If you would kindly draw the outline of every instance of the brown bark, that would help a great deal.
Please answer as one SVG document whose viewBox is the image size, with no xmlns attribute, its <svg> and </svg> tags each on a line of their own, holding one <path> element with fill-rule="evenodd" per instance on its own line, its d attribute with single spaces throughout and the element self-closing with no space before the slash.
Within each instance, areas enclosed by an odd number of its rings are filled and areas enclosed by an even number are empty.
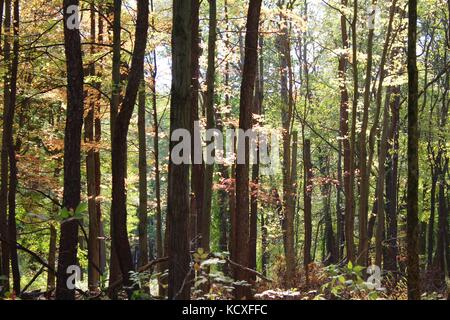
<svg viewBox="0 0 450 320">
<path fill-rule="evenodd" d="M 400 86 L 395 86 L 392 91 L 392 97 L 390 102 L 391 118 L 391 127 L 389 141 L 389 149 L 386 170 L 386 257 L 384 261 L 384 268 L 389 271 L 396 272 L 397 270 L 398 243 L 397 239 L 398 235 L 397 214 L 398 176 L 399 130 L 400 89 Z"/>
<path fill-rule="evenodd" d="M 79 0 L 64 0 L 64 34 L 65 52 L 67 63 L 67 111 L 64 144 L 64 184 L 63 207 L 70 211 L 76 209 L 80 202 L 81 174 L 80 161 L 81 135 L 83 119 L 83 70 L 81 46 L 80 31 L 77 29 L 69 29 L 67 23 L 70 16 L 67 10 L 69 6 L 74 5 L 79 6 Z M 78 224 L 78 220 L 66 220 L 61 223 L 57 277 L 56 296 L 56 300 L 73 300 L 75 297 L 75 290 L 68 288 L 66 283 L 68 278 L 67 268 L 72 265 L 77 265 Z"/>
<path fill-rule="evenodd" d="M 352 195 L 351 182 L 351 163 L 350 152 L 349 129 L 349 96 L 346 83 L 346 74 L 348 59 L 348 55 L 341 55 L 339 59 L 339 66 L 338 71 L 340 90 L 341 95 L 340 100 L 340 140 L 340 144 L 343 151 L 343 156 L 344 167 L 343 178 L 340 179 L 340 183 L 343 181 L 345 202 L 345 214 L 343 217 L 342 215 L 339 201 L 338 203 L 337 234 L 339 253 L 339 258 L 342 255 L 341 250 L 343 242 L 345 242 L 344 218 L 351 216 L 351 199 Z M 340 21 L 341 31 L 342 45 L 344 49 L 349 49 L 349 43 L 347 29 L 347 21 L 345 16 L 341 15 Z M 341 5 L 346 8 L 349 2 L 346 0 L 341 0 Z M 340 196 L 341 187 L 339 187 L 338 196 Z M 342 156 L 339 154 L 340 160 Z M 343 175 L 339 172 L 341 176 Z"/>
<path fill-rule="evenodd" d="M 16 196 L 18 180 L 17 173 L 17 167 L 16 150 L 20 150 L 21 143 L 19 137 L 17 140 L 16 145 L 14 144 L 13 129 L 7 131 L 10 135 L 8 139 L 9 175 L 8 206 L 8 238 L 10 243 L 17 243 L 16 214 Z M 13 6 L 13 34 L 14 38 L 13 43 L 13 53 L 11 69 L 11 79 L 9 109 L 10 116 L 12 121 L 11 126 L 14 121 L 14 114 L 16 109 L 17 93 L 17 84 L 19 57 L 19 0 L 15 0 Z M 11 268 L 13 279 L 13 289 L 16 294 L 20 293 L 20 275 L 17 246 L 10 246 L 9 251 L 11 262 Z"/>
<path fill-rule="evenodd" d="M 240 99 L 239 128 L 245 131 L 251 128 L 253 102 L 255 82 L 257 70 L 258 44 L 258 36 L 259 22 L 262 0 L 250 0 L 247 18 L 245 44 L 245 54 Z M 235 262 L 247 268 L 249 264 L 249 144 L 247 139 L 238 138 L 238 150 L 245 151 L 245 164 L 239 163 L 236 166 L 236 205 L 236 218 L 235 225 L 231 227 L 235 230 L 235 234 L 239 236 L 236 246 Z M 237 299 L 248 298 L 252 297 L 249 287 L 238 286 L 235 291 L 235 295 Z M 234 269 L 234 278 L 237 280 L 249 281 L 249 274 L 246 270 L 240 269 Z"/>
<path fill-rule="evenodd" d="M 168 299 L 190 299 L 190 287 L 187 281 L 190 273 L 189 266 L 190 259 L 189 250 L 189 164 L 176 164 L 171 160 L 169 166 L 167 211 L 168 221 L 168 250 L 169 258 Z M 170 134 L 179 129 L 189 130 L 192 118 L 191 109 L 191 46 L 192 42 L 191 33 L 191 8 L 191 2 L 183 0 L 173 0 L 173 9 L 172 50 L 172 80 L 170 116 Z M 175 147 L 176 141 L 170 141 L 170 152 Z"/>
<path fill-rule="evenodd" d="M 6 69 L 4 77 L 4 92 L 3 96 L 4 100 L 3 117 L 3 126 L 0 171 L 1 184 L 0 185 L 0 236 L 4 239 L 8 239 L 8 211 L 8 162 L 9 142 L 12 135 L 13 121 L 10 104 L 11 94 L 11 68 L 10 64 L 11 58 L 11 0 L 5 0 L 5 15 L 4 22 L 5 32 L 3 52 Z M 8 242 L 2 240 L 1 245 L 1 258 L 0 275 L 3 279 L 1 283 L 3 288 L 1 293 L 9 291 L 9 263 L 10 259 Z"/>
<path fill-rule="evenodd" d="M 358 0 L 353 0 L 353 19 L 351 24 L 352 36 L 352 58 L 353 80 L 353 91 L 352 114 L 352 124 L 350 136 L 350 151 L 349 156 L 350 160 L 349 177 L 350 183 L 349 190 L 346 195 L 345 233 L 346 251 L 346 257 L 348 261 L 354 261 L 354 218 L 355 212 L 354 203 L 355 169 L 356 163 L 355 159 L 356 143 L 356 130 L 357 110 L 359 95 L 358 59 L 357 34 L 358 4 Z"/>
<path fill-rule="evenodd" d="M 216 29 L 217 25 L 217 9 L 215 0 L 209 0 L 209 27 L 208 50 L 208 63 L 206 79 L 207 91 L 205 100 L 207 121 L 206 126 L 207 129 L 214 129 L 215 125 L 215 112 L 214 108 L 215 98 L 215 67 L 216 45 L 216 41 L 217 33 Z M 214 164 L 205 164 L 204 187 L 204 197 L 202 210 L 201 235 L 201 247 L 208 253 L 210 249 L 210 238 L 211 216 L 212 189 L 213 183 Z M 215 156 L 215 152 L 212 152 L 211 157 Z"/>
<path fill-rule="evenodd" d="M 294 197 L 293 182 L 291 179 L 291 166 L 292 162 L 291 147 L 291 136 L 292 116 L 294 104 L 293 97 L 293 86 L 292 71 L 290 47 L 288 25 L 287 27 L 288 22 L 282 14 L 280 23 L 281 29 L 281 33 L 278 38 L 277 42 L 280 58 L 280 85 L 282 101 L 281 119 L 282 121 L 283 159 L 282 169 L 283 181 L 283 222 L 282 226 L 284 235 L 284 248 L 286 259 L 286 283 L 288 287 L 292 287 L 295 270 L 294 219 Z"/>
<path fill-rule="evenodd" d="M 147 191 L 147 152 L 146 129 L 146 105 L 145 82 L 144 70 L 142 70 L 143 77 L 142 78 L 139 91 L 138 104 L 138 125 L 139 147 L 139 209 L 138 207 L 139 213 L 138 215 L 139 219 L 138 231 L 139 243 L 139 257 L 138 266 L 141 267 L 147 264 L 149 255 L 148 244 L 148 234 L 147 229 L 148 225 L 147 204 L 148 200 Z"/>
<path fill-rule="evenodd" d="M 200 72 L 200 68 L 199 59 L 201 54 L 199 24 L 199 20 L 200 0 L 191 0 L 191 5 L 192 9 L 191 14 L 191 31 L 192 35 L 191 48 L 191 84 L 192 88 L 191 95 L 191 115 L 190 128 L 192 133 L 194 132 L 194 122 L 199 120 L 199 96 L 200 86 L 199 82 Z M 191 174 L 191 188 L 192 192 L 191 197 L 190 224 L 190 240 L 197 239 L 192 243 L 195 247 L 200 244 L 199 238 L 202 233 L 202 218 L 204 195 L 205 167 L 203 161 L 203 157 L 201 154 L 201 163 L 195 163 L 193 162 Z M 199 136 L 192 134 L 192 150 L 195 152 L 194 144 L 201 145 L 201 140 Z M 192 158 L 194 161 L 195 156 L 193 152 Z"/>
<path fill-rule="evenodd" d="M 417 40 L 417 0 L 410 0 L 408 14 L 408 70 L 408 167 L 407 207 L 407 271 L 408 300 L 420 300 L 420 275 L 418 249 L 418 181 L 419 177 L 418 156 L 418 144 L 419 140 L 418 123 L 418 76 L 416 50 Z"/>
<path fill-rule="evenodd" d="M 313 178 L 311 158 L 311 143 L 309 139 L 305 139 L 303 143 L 303 151 L 304 173 L 304 183 L 303 187 L 304 205 L 304 258 L 303 263 L 305 268 L 307 280 L 307 285 L 309 280 L 308 274 L 309 272 L 309 265 L 312 261 L 311 256 L 312 234 L 312 203 L 311 199 L 313 184 L 312 178 Z"/>
<path fill-rule="evenodd" d="M 133 270 L 133 265 L 127 230 L 126 185 L 125 187 L 127 148 L 127 137 L 130 120 L 132 115 L 138 92 L 139 84 L 143 77 L 143 68 L 148 29 L 149 1 L 147 0 L 138 1 L 137 10 L 137 18 L 135 36 L 135 44 L 133 52 L 131 67 L 128 77 L 128 83 L 125 91 L 125 95 L 119 111 L 116 117 L 112 141 L 112 203 L 111 207 L 112 221 L 112 241 L 114 245 L 122 274 L 124 286 L 130 287 L 131 283 L 129 277 L 129 272 Z M 132 290 L 131 289 L 127 291 L 130 296 Z"/>
<path fill-rule="evenodd" d="M 89 224 L 88 253 L 88 281 L 89 289 L 95 291 L 99 287 L 100 275 L 98 268 L 100 264 L 100 244 L 98 239 L 100 235 L 100 223 L 97 211 L 96 194 L 96 173 L 95 150 L 98 146 L 95 146 L 94 128 L 95 122 L 95 101 L 98 96 L 94 93 L 92 88 L 86 89 L 87 102 L 84 123 L 84 140 L 87 146 L 86 163 L 86 170 L 87 190 L 88 202 Z M 91 30 L 90 39 L 92 42 L 96 42 L 96 24 L 94 7 L 92 3 L 90 6 L 90 26 Z M 91 76 L 96 76 L 95 63 L 90 61 L 87 72 Z M 95 54 L 95 49 L 93 44 L 90 49 L 91 56 Z"/>
<path fill-rule="evenodd" d="M 122 0 L 114 0 L 112 4 L 109 6 L 109 10 L 112 16 L 113 23 L 112 28 L 112 45 L 113 49 L 112 66 L 112 91 L 110 107 L 110 134 L 112 138 L 114 135 L 116 118 L 121 98 L 121 74 L 120 70 L 121 64 L 121 12 Z M 109 268 L 109 284 L 115 283 L 121 276 L 120 267 L 118 261 L 114 242 L 111 241 Z M 116 298 L 116 292 L 109 291 L 110 298 Z M 110 223 L 110 234 L 113 235 L 112 223 Z M 110 222 L 112 221 L 112 213 L 111 211 Z"/>
</svg>

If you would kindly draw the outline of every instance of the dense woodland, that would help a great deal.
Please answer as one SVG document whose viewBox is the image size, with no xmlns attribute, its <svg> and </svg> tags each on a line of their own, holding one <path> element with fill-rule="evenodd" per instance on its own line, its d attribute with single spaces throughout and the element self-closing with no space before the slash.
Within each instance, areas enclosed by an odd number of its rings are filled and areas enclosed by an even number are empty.
<svg viewBox="0 0 450 320">
<path fill-rule="evenodd" d="M 1 136 L 0 187 L 0 299 L 288 299 L 292 300 L 369 299 L 447 299 L 449 290 L 450 126 L 448 119 L 450 100 L 450 2 L 445 0 L 172 0 L 0 0 L 0 120 Z M 266 148 L 277 162 L 250 161 L 250 141 L 241 135 L 222 139 L 225 146 L 231 146 L 231 157 L 212 148 L 217 160 L 213 162 L 189 149 L 216 142 L 217 136 L 194 135 L 195 130 L 222 132 L 235 129 L 269 132 L 279 143 Z M 177 163 L 171 158 L 180 141 L 173 135 L 181 129 L 193 135 L 181 155 L 191 161 Z M 244 147 L 243 162 L 236 161 L 236 149 Z M 257 160 L 263 158 L 260 140 L 255 151 Z"/>
</svg>

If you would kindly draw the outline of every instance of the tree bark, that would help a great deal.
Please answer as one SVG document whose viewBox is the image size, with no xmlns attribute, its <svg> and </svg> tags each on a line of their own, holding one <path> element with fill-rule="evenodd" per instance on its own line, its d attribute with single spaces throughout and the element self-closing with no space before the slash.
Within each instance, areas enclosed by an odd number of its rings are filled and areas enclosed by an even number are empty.
<svg viewBox="0 0 450 320">
<path fill-rule="evenodd" d="M 187 282 L 190 273 L 189 266 L 190 259 L 189 248 L 189 164 L 176 164 L 171 160 L 169 166 L 167 211 L 168 221 L 169 284 L 168 293 L 168 299 L 190 299 L 190 286 Z M 182 0 L 173 0 L 172 58 L 172 81 L 170 115 L 170 135 L 177 129 L 191 130 L 190 122 L 192 118 L 191 109 L 191 47 L 192 43 L 191 32 L 192 5 L 190 1 Z M 173 149 L 176 142 L 171 140 L 170 145 L 170 153 Z"/>
<path fill-rule="evenodd" d="M 195 160 L 195 145 L 202 145 L 200 136 L 194 134 L 194 122 L 199 120 L 199 98 L 200 86 L 199 82 L 200 72 L 200 66 L 199 59 L 201 54 L 199 24 L 199 20 L 200 0 L 191 0 L 191 31 L 192 35 L 191 48 L 191 84 L 192 88 L 191 95 L 191 116 L 190 127 L 192 135 L 192 159 Z M 203 160 L 203 155 L 201 155 L 201 163 L 197 163 L 193 162 L 191 173 L 191 184 L 192 194 L 190 216 L 190 240 L 195 240 L 191 243 L 196 247 L 201 244 L 199 238 L 202 234 L 202 218 L 204 195 L 205 168 Z"/>
<path fill-rule="evenodd" d="M 116 118 L 120 104 L 122 88 L 121 87 L 121 74 L 120 70 L 121 62 L 121 12 L 122 0 L 114 0 L 112 4 L 109 8 L 109 11 L 112 12 L 112 18 L 113 22 L 112 27 L 112 45 L 113 49 L 112 66 L 112 90 L 110 106 L 110 134 L 112 138 L 114 135 Z M 109 268 L 109 285 L 113 284 L 121 277 L 120 268 L 114 243 L 115 242 L 111 241 Z M 110 234 L 113 235 L 112 225 L 111 221 L 113 220 L 111 211 L 110 216 Z M 115 298 L 117 293 L 115 292 L 109 292 L 109 298 Z"/>
<path fill-rule="evenodd" d="M 124 98 L 115 120 L 115 126 L 112 141 L 112 217 L 112 241 L 114 245 L 122 274 L 124 286 L 130 288 L 131 284 L 129 277 L 129 272 L 133 270 L 133 265 L 127 230 L 126 185 L 125 187 L 127 148 L 127 137 L 130 121 L 136 100 L 140 82 L 143 77 L 143 68 L 145 51 L 147 40 L 148 28 L 149 0 L 142 0 L 137 3 L 137 16 L 135 38 L 135 44 L 132 59 L 131 68 L 128 77 L 128 83 L 126 89 Z M 132 294 L 132 289 L 127 290 L 128 295 Z"/>
<path fill-rule="evenodd" d="M 17 167 L 16 150 L 19 150 L 21 143 L 18 137 L 16 145 L 14 144 L 13 129 L 12 127 L 6 131 L 11 135 L 8 138 L 9 176 L 8 205 L 8 238 L 10 243 L 17 243 L 16 212 L 16 196 L 18 180 L 17 175 Z M 11 125 L 13 125 L 17 98 L 17 86 L 19 55 L 19 23 L 20 18 L 19 11 L 19 0 L 14 0 L 13 8 L 13 53 L 11 69 L 11 74 L 10 99 L 8 107 L 11 119 Z M 9 247 L 9 251 L 11 262 L 11 267 L 13 279 L 13 289 L 16 294 L 20 294 L 20 274 L 17 247 L 13 245 Z"/>
<path fill-rule="evenodd" d="M 312 178 L 313 178 L 311 159 L 311 143 L 309 139 L 305 139 L 303 144 L 304 180 L 303 190 L 304 200 L 304 226 L 305 230 L 304 239 L 304 259 L 303 263 L 305 268 L 307 285 L 309 284 L 309 265 L 312 261 L 311 256 L 312 234 L 312 203 L 311 199 L 313 184 Z"/>
<path fill-rule="evenodd" d="M 86 92 L 87 101 L 86 106 L 87 110 L 84 121 L 84 140 L 87 146 L 86 165 L 87 194 L 88 198 L 89 228 L 88 251 L 88 285 L 90 290 L 94 291 L 98 289 L 100 280 L 99 266 L 100 264 L 100 248 L 99 244 L 100 230 L 100 223 L 97 211 L 96 194 L 96 172 L 95 149 L 99 147 L 95 145 L 94 128 L 95 125 L 96 101 L 97 96 L 91 87 Z M 95 9 L 93 3 L 90 6 L 90 26 L 91 30 L 90 39 L 93 43 L 96 41 L 96 30 Z M 87 74 L 93 77 L 96 76 L 95 63 L 91 61 L 87 69 Z M 90 50 L 91 55 L 94 55 L 96 50 L 92 44 Z"/>
<path fill-rule="evenodd" d="M 206 79 L 207 87 L 207 91 L 205 100 L 207 121 L 206 128 L 209 129 L 214 129 L 215 125 L 215 112 L 214 108 L 215 100 L 215 66 L 217 27 L 217 9 L 215 0 L 209 0 L 209 27 L 208 50 L 208 63 Z M 202 216 L 201 231 L 202 229 L 201 247 L 208 253 L 210 249 L 210 238 L 211 216 L 211 209 L 214 166 L 214 163 L 210 164 L 208 162 L 205 166 L 204 185 L 204 197 L 202 211 Z M 210 156 L 215 156 L 215 151 Z M 214 137 L 210 142 L 214 141 Z"/>
<path fill-rule="evenodd" d="M 261 11 L 262 0 L 250 0 L 247 18 L 245 44 L 245 54 L 240 99 L 239 128 L 245 131 L 251 128 L 253 102 L 255 82 L 257 70 L 259 20 Z M 236 204 L 236 219 L 232 227 L 240 238 L 237 239 L 235 261 L 239 264 L 245 267 L 249 267 L 249 143 L 242 137 L 238 139 L 238 153 L 244 151 L 245 153 L 245 163 L 238 163 L 236 166 Z M 238 286 L 235 291 L 235 297 L 239 299 L 252 297 L 249 287 Z M 242 269 L 234 269 L 234 278 L 239 281 L 249 281 L 249 275 L 247 271 Z"/>
<path fill-rule="evenodd" d="M 408 157 L 408 176 L 407 199 L 407 277 L 408 299 L 413 300 L 420 300 L 420 275 L 418 249 L 418 181 L 419 177 L 418 156 L 419 133 L 418 130 L 418 76 L 416 50 L 417 40 L 417 0 L 410 0 L 408 14 L 408 84 L 408 149 L 407 153 Z"/>
<path fill-rule="evenodd" d="M 139 257 L 138 266 L 141 267 L 147 264 L 149 255 L 148 244 L 148 234 L 147 229 L 148 225 L 147 204 L 148 200 L 147 191 L 147 152 L 146 129 L 146 102 L 145 79 L 144 70 L 142 70 L 142 78 L 139 91 L 138 106 L 138 125 L 139 147 L 139 209 L 139 224 L 138 228 L 139 246 Z"/>
<path fill-rule="evenodd" d="M 74 5 L 79 7 L 79 0 L 63 0 L 64 16 L 64 41 L 65 52 L 67 63 L 67 111 L 64 144 L 64 184 L 63 207 L 70 211 L 75 211 L 80 202 L 81 176 L 80 160 L 81 136 L 83 120 L 83 107 L 84 103 L 83 96 L 83 82 L 84 78 L 83 71 L 80 31 L 77 29 L 69 29 L 68 22 L 70 18 L 68 7 Z M 70 265 L 77 265 L 78 220 L 64 220 L 61 224 L 57 277 L 56 296 L 56 300 L 71 300 L 75 299 L 75 290 L 67 288 L 67 283 L 68 277 L 67 270 Z"/>
<path fill-rule="evenodd" d="M 3 117 L 3 127 L 0 170 L 0 176 L 1 180 L 0 189 L 0 236 L 4 239 L 8 239 L 8 162 L 9 142 L 12 135 L 13 124 L 12 109 L 10 106 L 11 92 L 11 55 L 11 0 L 5 0 L 5 16 L 4 21 L 5 33 L 3 51 L 4 59 L 4 63 L 6 67 L 6 71 L 4 77 L 4 92 L 3 96 L 4 100 Z M 3 289 L 1 293 L 8 292 L 9 290 L 9 272 L 10 274 L 9 263 L 10 259 L 9 252 L 9 247 L 7 241 L 1 241 L 1 258 L 0 275 L 3 279 L 1 281 Z"/>
</svg>

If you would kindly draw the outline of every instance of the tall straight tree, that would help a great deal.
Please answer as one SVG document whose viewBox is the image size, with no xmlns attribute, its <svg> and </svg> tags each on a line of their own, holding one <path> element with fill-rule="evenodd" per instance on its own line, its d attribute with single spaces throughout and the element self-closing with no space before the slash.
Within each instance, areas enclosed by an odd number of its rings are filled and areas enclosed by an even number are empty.
<svg viewBox="0 0 450 320">
<path fill-rule="evenodd" d="M 100 261 L 100 245 L 99 241 L 100 233 L 100 218 L 97 212 L 96 193 L 96 174 L 95 151 L 98 146 L 94 146 L 95 109 L 97 95 L 93 92 L 93 88 L 86 89 L 86 109 L 84 123 L 84 140 L 87 145 L 86 166 L 86 173 L 88 200 L 89 226 L 88 253 L 89 260 L 88 263 L 88 281 L 90 290 L 95 290 L 99 287 L 100 275 L 99 271 Z M 96 28 L 95 9 L 93 3 L 90 6 L 90 41 L 95 44 L 96 38 Z M 88 75 L 92 77 L 96 75 L 94 62 L 90 62 L 87 71 Z M 95 48 L 92 44 L 90 50 L 91 55 L 95 55 Z"/>
<path fill-rule="evenodd" d="M 64 34 L 64 44 L 67 68 L 67 107 L 66 122 L 64 144 L 64 180 L 63 207 L 70 211 L 74 211 L 78 207 L 80 202 L 81 174 L 80 161 L 81 135 L 83 120 L 84 104 L 83 93 L 83 83 L 84 79 L 81 46 L 80 30 L 73 23 L 73 11 L 70 6 L 79 6 L 79 0 L 63 0 Z M 72 300 L 76 297 L 74 288 L 68 288 L 67 284 L 68 276 L 68 266 L 77 265 L 78 221 L 73 219 L 68 219 L 61 222 L 61 230 L 59 246 L 59 254 L 57 274 L 56 299 L 61 300 Z M 76 21 L 80 18 L 75 17 Z"/>
<path fill-rule="evenodd" d="M 115 248 L 123 279 L 123 283 L 126 287 L 130 287 L 131 283 L 129 277 L 129 272 L 133 270 L 133 264 L 127 231 L 127 215 L 125 179 L 126 175 L 127 139 L 128 131 L 131 118 L 137 98 L 140 83 L 143 77 L 143 69 L 149 22 L 148 20 L 149 10 L 149 0 L 142 0 L 137 2 L 137 15 L 135 37 L 135 43 L 132 57 L 131 68 L 128 77 L 128 81 L 123 101 L 115 119 L 115 125 L 112 139 L 112 211 L 111 215 L 112 221 L 112 240 Z"/>
<path fill-rule="evenodd" d="M 11 263 L 11 269 L 13 277 L 13 292 L 20 293 L 20 274 L 18 256 L 16 243 L 17 241 L 16 214 L 16 196 L 18 181 L 18 174 L 16 154 L 16 146 L 20 148 L 20 139 L 15 146 L 14 142 L 13 129 L 12 127 L 8 131 L 9 135 L 8 142 L 9 174 L 8 207 L 8 229 L 9 251 Z M 13 9 L 13 45 L 11 71 L 10 101 L 9 102 L 8 111 L 12 126 L 14 119 L 16 109 L 17 93 L 18 68 L 19 62 L 19 31 L 20 17 L 19 12 L 20 8 L 19 4 L 19 0 L 14 0 Z"/>
<path fill-rule="evenodd" d="M 280 59 L 280 85 L 282 101 L 283 102 L 281 114 L 282 125 L 283 131 L 282 135 L 283 143 L 283 167 L 282 171 L 283 177 L 283 219 L 282 224 L 284 244 L 284 248 L 286 260 L 286 282 L 288 286 L 292 286 L 292 281 L 294 276 L 295 266 L 294 226 L 294 194 L 291 170 L 292 157 L 291 150 L 291 136 L 292 118 L 294 105 L 293 94 L 293 84 L 291 55 L 288 25 L 288 21 L 284 14 L 280 14 L 280 26 L 281 30 L 280 35 L 277 39 Z M 280 2 L 280 9 L 282 9 L 283 2 Z"/>
<path fill-rule="evenodd" d="M 199 135 L 194 134 L 194 122 L 199 120 L 199 99 L 200 85 L 199 81 L 200 73 L 200 64 L 199 60 L 201 54 L 199 24 L 200 0 L 191 0 L 191 32 L 192 36 L 191 47 L 191 117 L 190 128 L 192 135 L 192 147 L 194 151 L 194 144 L 201 144 L 201 140 Z M 200 244 L 198 237 L 202 234 L 202 219 L 204 195 L 204 183 L 205 167 L 203 162 L 203 158 L 200 154 L 200 158 L 193 162 L 191 173 L 191 185 L 192 195 L 190 213 L 190 229 L 189 231 L 191 240 L 196 239 L 193 243 L 194 246 Z M 192 159 L 195 160 L 195 154 L 192 152 Z"/>
<path fill-rule="evenodd" d="M 144 70 L 142 70 L 142 78 L 139 91 L 138 104 L 138 125 L 139 147 L 139 159 L 138 163 L 139 171 L 139 211 L 138 215 L 139 219 L 138 233 L 139 239 L 139 258 L 138 265 L 143 266 L 147 264 L 149 255 L 147 230 L 148 224 L 147 205 L 148 207 L 147 182 L 147 151 L 146 128 L 146 100 L 145 81 Z"/>
<path fill-rule="evenodd" d="M 170 159 L 169 163 L 167 213 L 168 220 L 167 224 L 168 232 L 169 278 L 168 299 L 190 299 L 190 286 L 185 282 L 190 273 L 189 266 L 190 257 L 189 250 L 189 163 L 176 164 Z M 191 1 L 181 0 L 173 0 L 172 56 L 172 79 L 170 115 L 170 131 L 171 137 L 175 130 L 183 129 L 189 132 L 191 117 L 191 6 Z M 170 140 L 170 153 L 177 142 Z"/>
<path fill-rule="evenodd" d="M 206 105 L 207 129 L 214 129 L 215 125 L 215 112 L 214 108 L 215 100 L 215 65 L 217 28 L 217 7 L 216 0 L 209 0 L 210 11 L 209 12 L 209 27 L 208 50 L 208 63 L 206 81 L 207 82 Z M 204 181 L 204 199 L 203 204 L 201 230 L 202 230 L 201 247 L 208 252 L 210 249 L 210 236 L 211 214 L 212 197 L 214 165 L 213 163 L 206 163 Z M 211 157 L 215 156 L 215 153 L 211 153 Z"/>
<path fill-rule="evenodd" d="M 7 212 L 8 184 L 8 143 L 13 120 L 10 116 L 10 107 L 11 73 L 10 63 L 11 55 L 11 0 L 5 0 L 5 16 L 4 20 L 5 28 L 5 37 L 3 49 L 4 63 L 6 67 L 6 71 L 4 77 L 4 92 L 3 96 L 4 100 L 3 117 L 3 127 L 1 154 L 0 173 L 0 237 L 2 238 L 1 243 L 1 258 L 0 275 L 3 279 L 1 282 L 3 287 L 2 291 L 5 292 L 9 291 L 9 248 L 7 240 L 8 238 Z"/>
<path fill-rule="evenodd" d="M 349 95 L 346 82 L 347 77 L 346 76 L 349 53 L 347 52 L 340 55 L 339 60 L 338 74 L 340 90 L 340 140 L 339 142 L 342 147 L 343 153 L 344 170 L 343 175 L 339 171 L 340 183 L 343 182 L 344 187 L 345 205 L 345 216 L 351 216 L 351 198 L 352 194 L 351 187 L 351 164 L 350 151 L 349 128 Z M 344 218 L 340 206 L 340 202 L 338 202 L 337 225 L 337 236 L 338 256 L 341 257 L 343 241 L 345 241 L 344 228 Z M 348 50 L 349 48 L 348 32 L 347 27 L 347 19 L 345 15 L 341 13 L 340 21 L 342 45 L 344 50 Z M 346 0 L 341 0 L 341 5 L 346 8 L 349 2 Z M 341 190 L 339 187 L 338 195 L 340 198 Z M 339 157 L 342 157 L 340 153 Z"/>
<path fill-rule="evenodd" d="M 408 299 L 413 300 L 420 300 L 420 276 L 418 246 L 418 181 L 419 177 L 418 156 L 419 135 L 418 126 L 418 75 L 416 50 L 417 40 L 417 0 L 410 0 L 408 14 L 408 76 L 408 149 L 407 153 L 408 157 L 408 173 L 407 196 L 407 277 Z"/>
<path fill-rule="evenodd" d="M 257 69 L 259 23 L 261 10 L 262 0 L 250 0 L 247 17 L 245 43 L 245 53 L 240 97 L 239 128 L 244 131 L 251 129 L 254 92 Z M 236 168 L 236 217 L 235 224 L 231 227 L 239 237 L 235 246 L 236 250 L 234 257 L 237 263 L 243 266 L 249 266 L 249 143 L 245 136 L 241 135 L 238 139 L 238 159 L 239 157 L 239 152 L 245 152 L 244 163 L 237 163 Z M 250 298 L 251 294 L 250 289 L 245 286 L 238 286 L 235 293 L 236 299 Z M 249 273 L 245 270 L 241 268 L 234 270 L 234 278 L 241 281 L 249 281 Z"/>
<path fill-rule="evenodd" d="M 122 0 L 113 0 L 113 2 L 109 4 L 108 12 L 112 13 L 112 48 L 113 52 L 112 63 L 112 92 L 110 104 L 110 134 L 113 138 L 116 118 L 118 111 L 121 98 L 121 94 L 122 90 L 121 85 L 121 75 L 120 71 L 121 59 L 121 12 Z M 117 257 L 115 246 L 113 242 L 111 242 L 110 254 L 109 277 L 109 283 L 110 285 L 117 281 L 120 276 L 120 269 Z M 111 298 L 115 296 L 116 292 L 108 292 Z M 111 222 L 110 224 L 110 234 L 113 233 Z M 109 220 L 112 221 L 112 216 Z"/>
</svg>

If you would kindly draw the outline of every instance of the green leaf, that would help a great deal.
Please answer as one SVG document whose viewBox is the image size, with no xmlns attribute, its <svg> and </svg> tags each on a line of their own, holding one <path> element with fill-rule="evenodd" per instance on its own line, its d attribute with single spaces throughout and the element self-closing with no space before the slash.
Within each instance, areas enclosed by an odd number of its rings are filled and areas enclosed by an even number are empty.
<svg viewBox="0 0 450 320">
<path fill-rule="evenodd" d="M 377 300 L 378 296 L 378 293 L 376 291 L 372 291 L 368 294 L 368 298 L 371 300 Z"/>
<path fill-rule="evenodd" d="M 353 265 L 351 261 L 349 261 L 347 266 L 348 270 L 353 270 Z"/>
<path fill-rule="evenodd" d="M 65 208 L 62 208 L 60 212 L 60 216 L 62 219 L 66 219 L 70 217 L 70 213 L 68 209 L 64 207 Z"/>
<path fill-rule="evenodd" d="M 81 202 L 77 207 L 75 211 L 75 212 L 74 216 L 76 217 L 80 217 L 82 214 L 86 212 L 88 208 L 88 204 L 85 202 Z"/>
<path fill-rule="evenodd" d="M 366 268 L 363 266 L 356 265 L 353 270 L 358 273 L 359 273 Z"/>
</svg>

